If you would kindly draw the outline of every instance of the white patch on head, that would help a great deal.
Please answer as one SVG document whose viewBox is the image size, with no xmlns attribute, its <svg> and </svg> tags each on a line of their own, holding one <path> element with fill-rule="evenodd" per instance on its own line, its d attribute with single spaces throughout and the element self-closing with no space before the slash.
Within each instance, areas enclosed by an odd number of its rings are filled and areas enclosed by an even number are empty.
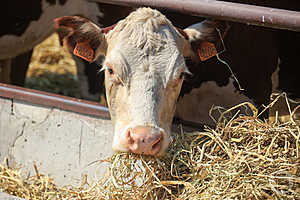
<svg viewBox="0 0 300 200">
<path fill-rule="evenodd" d="M 211 125 L 215 125 L 214 122 L 209 115 L 209 112 L 213 106 L 220 106 L 227 109 L 232 107 L 243 102 L 253 102 L 249 98 L 237 91 L 233 84 L 234 80 L 230 78 L 228 85 L 221 87 L 217 86 L 216 82 L 211 81 L 205 82 L 198 88 L 193 89 L 189 94 L 186 94 L 178 100 L 176 112 L 175 116 L 185 120 Z M 214 116 L 215 119 L 218 119 L 219 116 Z"/>
<path fill-rule="evenodd" d="M 186 66 L 185 65 L 184 59 L 180 52 L 179 51 L 175 51 L 170 58 L 168 66 L 165 73 L 167 78 L 167 80 L 171 80 L 178 77 L 176 76 L 179 74 L 179 70 L 182 70 L 183 67 L 185 72 L 188 72 L 188 70 Z"/>
<path fill-rule="evenodd" d="M 118 42 L 122 42 L 124 44 L 128 44 L 132 46 L 141 50 L 148 55 L 157 53 L 166 46 L 170 39 L 174 39 L 175 34 L 176 35 L 175 39 L 182 38 L 182 37 L 168 19 L 158 11 L 150 8 L 140 8 L 132 13 L 127 17 L 123 20 L 119 21 L 112 31 L 107 34 L 107 39 L 112 42 L 118 37 Z M 173 37 L 169 37 L 171 31 Z M 176 42 L 180 42 L 179 40 Z"/>
</svg>

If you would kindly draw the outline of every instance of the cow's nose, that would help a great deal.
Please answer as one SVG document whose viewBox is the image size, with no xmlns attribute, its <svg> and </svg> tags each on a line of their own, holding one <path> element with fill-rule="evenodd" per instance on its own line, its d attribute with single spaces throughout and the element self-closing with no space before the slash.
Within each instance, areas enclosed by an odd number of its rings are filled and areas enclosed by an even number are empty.
<svg viewBox="0 0 300 200">
<path fill-rule="evenodd" d="M 128 147 L 131 152 L 139 154 L 151 155 L 155 155 L 160 151 L 162 143 L 163 137 L 163 133 L 158 129 L 153 128 L 151 127 L 143 126 L 139 126 L 137 127 L 128 129 L 126 132 L 126 138 L 128 143 Z"/>
</svg>

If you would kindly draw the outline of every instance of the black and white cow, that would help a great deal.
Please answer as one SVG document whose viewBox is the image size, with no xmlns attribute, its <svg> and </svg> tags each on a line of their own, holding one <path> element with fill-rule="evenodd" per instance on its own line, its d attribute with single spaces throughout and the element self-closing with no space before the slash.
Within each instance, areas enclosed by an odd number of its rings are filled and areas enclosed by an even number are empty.
<svg viewBox="0 0 300 200">
<path fill-rule="evenodd" d="M 191 121 L 201 121 L 207 122 L 211 121 L 211 117 L 207 114 L 210 110 L 212 105 L 228 108 L 238 103 L 241 99 L 251 101 L 262 111 L 265 105 L 269 105 L 271 93 L 275 91 L 286 92 L 291 99 L 300 99 L 300 88 L 299 77 L 300 71 L 298 57 L 297 55 L 300 50 L 300 33 L 291 31 L 279 30 L 236 23 L 227 23 L 226 32 L 223 39 L 226 51 L 220 54 L 218 58 L 214 57 L 203 62 L 198 58 L 188 61 L 187 65 L 193 76 L 184 82 L 182 88 L 180 96 L 178 100 L 176 115 L 180 118 Z M 243 3 L 300 11 L 300 2 L 296 1 L 276 1 L 268 0 L 264 1 L 258 0 L 233 0 L 233 2 Z M 228 67 L 230 67 L 238 82 L 235 81 Z M 261 116 L 265 119 L 268 115 L 268 111 Z M 197 43 L 193 43 L 194 49 L 197 49 Z"/>
<path fill-rule="evenodd" d="M 30 60 L 33 48 L 53 33 L 54 31 L 52 23 L 54 18 L 66 15 L 76 15 L 85 16 L 100 26 L 106 26 L 113 23 L 126 16 L 130 12 L 131 8 L 120 6 L 115 6 L 104 4 L 91 2 L 84 0 L 33 0 L 27 1 L 11 0 L 1 4 L 1 11 L 0 16 L 2 20 L 2 23 L 0 31 L 0 82 L 9 83 L 16 85 L 23 86 L 24 84 L 26 74 Z M 82 87 L 83 96 L 87 98 L 93 98 L 93 94 L 99 91 L 103 84 L 96 81 L 101 78 L 102 74 L 97 73 L 100 67 L 93 63 L 89 63 L 78 58 L 76 61 L 78 67 L 79 79 Z"/>
</svg>

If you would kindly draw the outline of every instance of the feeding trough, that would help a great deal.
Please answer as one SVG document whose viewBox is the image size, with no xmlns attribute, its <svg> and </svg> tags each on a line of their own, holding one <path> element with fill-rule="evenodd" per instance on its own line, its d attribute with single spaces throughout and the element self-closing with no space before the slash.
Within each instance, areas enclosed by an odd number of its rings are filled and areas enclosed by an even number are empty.
<svg viewBox="0 0 300 200">
<path fill-rule="evenodd" d="M 1 109 L 0 120 L 1 143 L 0 148 L 0 159 L 8 158 L 8 163 L 9 167 L 22 166 L 28 175 L 34 173 L 33 163 L 35 162 L 39 169 L 54 177 L 58 184 L 76 184 L 80 183 L 82 176 L 87 173 L 91 177 L 95 176 L 96 169 L 87 165 L 96 160 L 103 159 L 112 154 L 111 153 L 112 128 L 106 108 L 94 103 L 31 90 L 24 90 L 20 88 L 1 84 L 0 111 Z M 93 116 L 91 110 L 98 114 Z M 80 114 L 78 109 L 83 110 Z"/>
</svg>

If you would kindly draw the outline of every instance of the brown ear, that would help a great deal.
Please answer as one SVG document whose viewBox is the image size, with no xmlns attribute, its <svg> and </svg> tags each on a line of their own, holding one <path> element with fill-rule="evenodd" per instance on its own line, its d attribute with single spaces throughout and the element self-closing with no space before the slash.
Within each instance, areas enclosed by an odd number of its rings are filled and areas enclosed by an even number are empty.
<svg viewBox="0 0 300 200">
<path fill-rule="evenodd" d="M 184 50 L 188 55 L 186 56 L 195 57 L 201 61 L 204 61 L 210 58 L 215 56 L 219 53 L 226 49 L 225 48 L 223 44 L 223 38 L 224 38 L 226 34 L 224 29 L 225 27 L 225 22 L 219 22 L 208 20 L 204 20 L 203 22 L 196 24 L 193 25 L 185 29 L 184 30 L 184 31 L 188 38 L 188 42 Z"/>
<path fill-rule="evenodd" d="M 105 37 L 100 28 L 95 24 L 89 20 L 83 17 L 75 16 L 63 16 L 65 17 L 56 18 L 54 21 L 54 26 L 59 36 L 59 38 L 62 45 L 64 40 L 66 45 L 73 53 L 73 54 L 86 60 L 90 62 L 95 61 L 98 56 L 105 53 L 106 49 L 106 42 Z"/>
</svg>

